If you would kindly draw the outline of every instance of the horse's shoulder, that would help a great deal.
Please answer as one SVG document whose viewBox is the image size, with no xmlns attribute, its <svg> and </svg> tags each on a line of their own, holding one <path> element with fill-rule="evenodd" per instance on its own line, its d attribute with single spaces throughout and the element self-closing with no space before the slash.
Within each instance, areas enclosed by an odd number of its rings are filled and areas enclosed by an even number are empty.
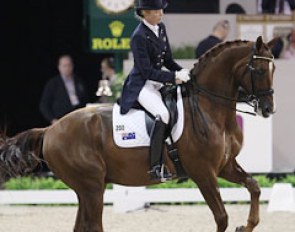
<svg viewBox="0 0 295 232">
<path fill-rule="evenodd" d="M 243 135 L 242 130 L 238 124 L 236 122 L 231 128 L 230 130 L 226 130 L 225 133 L 225 140 L 227 148 L 229 145 L 231 152 L 235 155 L 237 155 L 239 152 L 242 146 L 243 142 Z"/>
</svg>

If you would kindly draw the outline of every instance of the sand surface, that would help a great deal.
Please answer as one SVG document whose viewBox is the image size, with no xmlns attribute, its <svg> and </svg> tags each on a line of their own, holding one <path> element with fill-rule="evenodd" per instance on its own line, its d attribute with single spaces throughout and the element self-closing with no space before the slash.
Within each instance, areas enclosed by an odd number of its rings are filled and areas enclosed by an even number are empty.
<svg viewBox="0 0 295 232">
<path fill-rule="evenodd" d="M 141 210 L 125 214 L 113 212 L 112 206 L 105 206 L 103 219 L 105 232 L 157 232 L 161 231 L 178 232 L 211 232 L 215 231 L 215 224 L 211 213 L 206 205 L 178 206 L 171 206 L 153 205 L 148 209 Z M 0 206 L 0 231 L 7 232 L 69 232 L 73 230 L 77 206 Z M 267 205 L 261 205 L 261 221 L 256 230 L 258 232 L 291 232 L 295 231 L 295 213 L 280 212 L 272 213 L 267 213 Z M 249 205 L 225 205 L 229 216 L 229 226 L 227 231 L 235 231 L 235 227 L 244 224 L 247 218 Z"/>
</svg>

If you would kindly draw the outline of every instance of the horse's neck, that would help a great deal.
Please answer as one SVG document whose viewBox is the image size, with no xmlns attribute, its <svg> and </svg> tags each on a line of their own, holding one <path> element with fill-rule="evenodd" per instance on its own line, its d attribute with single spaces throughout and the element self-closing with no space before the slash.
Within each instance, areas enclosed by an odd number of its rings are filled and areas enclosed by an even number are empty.
<svg viewBox="0 0 295 232">
<path fill-rule="evenodd" d="M 235 111 L 220 105 L 212 104 L 209 99 L 195 95 L 195 106 L 193 107 L 187 98 L 184 100 L 185 122 L 184 135 L 193 143 L 199 144 L 200 142 L 205 144 L 209 142 L 210 144 L 211 139 L 228 131 L 233 131 L 236 126 L 236 113 Z M 195 107 L 198 106 L 196 109 Z"/>
<path fill-rule="evenodd" d="M 232 99 L 236 99 L 238 92 L 237 78 L 238 78 L 234 72 L 234 69 L 238 62 L 239 62 L 248 56 L 250 50 L 249 46 L 244 46 L 242 47 L 235 47 L 228 49 L 218 56 L 211 59 L 199 74 L 197 74 L 196 81 L 197 85 L 198 85 L 212 93 Z M 234 122 L 236 113 L 234 109 L 236 108 L 236 101 L 225 100 L 221 98 L 200 93 L 195 100 L 197 99 L 200 112 L 195 115 L 193 123 L 198 124 L 198 126 L 205 126 L 201 124 L 203 123 L 207 124 L 209 128 L 213 125 L 221 130 L 225 129 L 227 125 Z M 185 108 L 186 112 L 190 112 L 190 104 L 186 104 Z"/>
</svg>

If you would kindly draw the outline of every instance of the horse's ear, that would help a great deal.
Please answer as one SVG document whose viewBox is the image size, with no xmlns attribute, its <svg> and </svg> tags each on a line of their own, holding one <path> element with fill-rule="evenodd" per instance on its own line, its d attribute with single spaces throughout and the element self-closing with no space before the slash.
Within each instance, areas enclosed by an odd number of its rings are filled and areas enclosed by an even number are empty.
<svg viewBox="0 0 295 232">
<path fill-rule="evenodd" d="M 276 37 L 274 38 L 270 41 L 267 43 L 267 45 L 271 50 L 273 48 L 280 39 L 280 37 Z"/>
<path fill-rule="evenodd" d="M 256 50 L 259 51 L 262 47 L 263 45 L 263 41 L 262 36 L 259 36 L 256 41 Z"/>
</svg>

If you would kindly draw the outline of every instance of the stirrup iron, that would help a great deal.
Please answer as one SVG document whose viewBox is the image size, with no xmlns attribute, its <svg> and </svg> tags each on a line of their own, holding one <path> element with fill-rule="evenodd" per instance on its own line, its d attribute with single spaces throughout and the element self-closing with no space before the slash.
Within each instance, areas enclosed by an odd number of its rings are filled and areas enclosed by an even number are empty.
<svg viewBox="0 0 295 232">
<path fill-rule="evenodd" d="M 165 182 L 171 180 L 172 180 L 172 175 L 170 171 L 169 172 L 168 167 L 167 169 L 163 163 L 161 166 L 160 176 L 160 180 L 161 182 Z M 166 168 L 166 173 L 165 171 Z"/>
</svg>

